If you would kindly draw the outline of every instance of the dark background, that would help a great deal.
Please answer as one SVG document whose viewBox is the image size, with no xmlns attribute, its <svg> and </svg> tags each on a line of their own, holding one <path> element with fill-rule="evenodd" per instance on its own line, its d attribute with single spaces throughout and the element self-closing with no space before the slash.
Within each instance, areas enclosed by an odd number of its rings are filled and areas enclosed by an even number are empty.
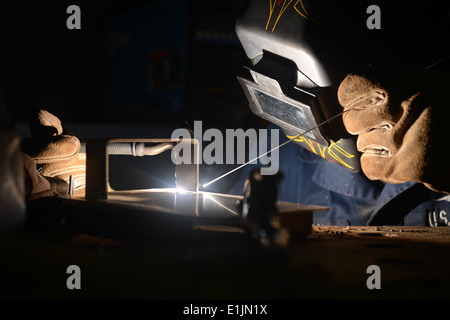
<svg viewBox="0 0 450 320">
<path fill-rule="evenodd" d="M 9 110 L 17 121 L 26 121 L 29 108 L 44 108 L 55 113 L 67 122 L 105 122 L 157 124 L 169 124 L 176 127 L 190 125 L 193 120 L 203 120 L 205 127 L 245 128 L 257 125 L 258 121 L 250 112 L 248 104 L 236 78 L 243 65 L 247 64 L 247 58 L 235 34 L 235 21 L 245 6 L 246 0 L 155 0 L 71 1 L 42 0 L 38 1 L 2 1 L 0 8 L 0 87 Z M 111 108 L 111 98 L 115 97 L 114 92 L 108 91 L 107 82 L 109 73 L 114 66 L 107 63 L 109 43 L 110 23 L 132 12 L 143 12 L 150 7 L 155 9 L 148 18 L 154 24 L 156 19 L 163 26 L 168 17 L 166 12 L 158 12 L 158 3 L 167 4 L 184 19 L 169 27 L 186 31 L 182 49 L 185 56 L 181 62 L 176 60 L 173 68 L 182 67 L 185 71 L 179 92 L 183 97 L 182 108 L 175 111 L 160 101 L 151 98 L 152 92 L 148 92 L 147 100 L 133 101 L 134 91 L 123 89 L 122 95 L 128 95 L 129 104 L 123 103 L 117 108 Z M 328 0 L 311 2 L 319 5 L 324 2 L 330 8 L 325 19 L 337 33 L 333 39 L 338 43 L 331 52 L 347 54 L 351 51 L 345 45 L 345 34 L 350 34 L 349 40 L 357 47 L 363 43 L 368 43 L 368 52 L 378 58 L 385 55 L 392 64 L 392 56 L 400 56 L 396 63 L 408 57 L 423 56 L 435 52 L 440 53 L 429 60 L 441 58 L 441 51 L 430 47 L 445 39 L 442 30 L 448 28 L 449 1 L 395 1 L 375 1 L 382 4 L 382 30 L 370 32 L 376 41 L 368 41 L 364 38 L 366 14 L 365 9 L 371 1 L 336 1 Z M 67 15 L 66 10 L 70 4 L 77 4 L 81 10 L 81 30 L 69 30 L 66 26 Z M 133 87 L 143 81 L 138 75 L 130 73 L 126 80 Z M 158 35 L 171 32 L 166 26 L 156 31 Z M 159 42 L 159 36 L 145 41 Z M 185 3 L 186 10 L 180 8 L 180 3 Z M 148 43 L 142 41 L 143 51 Z M 354 31 L 363 31 L 359 37 Z M 142 57 L 136 56 L 132 64 Z M 339 33 L 340 28 L 347 31 Z"/>
<path fill-rule="evenodd" d="M 10 112 L 17 121 L 26 121 L 28 109 L 37 107 L 44 108 L 56 114 L 66 122 L 108 122 L 158 124 L 165 123 L 176 126 L 188 125 L 194 120 L 203 120 L 209 127 L 247 127 L 253 125 L 255 120 L 248 110 L 248 106 L 235 75 L 245 62 L 245 55 L 234 32 L 235 20 L 245 4 L 245 0 L 227 1 L 220 0 L 212 1 L 187 1 L 188 11 L 179 13 L 186 16 L 186 20 L 173 27 L 185 29 L 187 33 L 184 50 L 187 58 L 182 61 L 186 70 L 182 91 L 184 101 L 183 110 L 165 112 L 158 104 L 142 100 L 142 105 L 130 111 L 129 106 L 122 105 L 120 110 L 112 111 L 107 104 L 109 92 L 105 89 L 105 75 L 112 66 L 106 65 L 107 33 L 108 23 L 131 12 L 142 10 L 158 2 L 171 2 L 166 0 L 126 1 L 18 1 L 2 2 L 0 13 L 0 79 L 5 101 Z M 70 4 L 77 4 L 81 10 L 81 30 L 69 30 L 66 26 L 66 20 L 71 15 L 65 12 Z M 148 19 L 160 19 L 164 23 L 165 15 L 156 13 Z M 178 10 L 175 2 L 172 10 Z"/>
</svg>

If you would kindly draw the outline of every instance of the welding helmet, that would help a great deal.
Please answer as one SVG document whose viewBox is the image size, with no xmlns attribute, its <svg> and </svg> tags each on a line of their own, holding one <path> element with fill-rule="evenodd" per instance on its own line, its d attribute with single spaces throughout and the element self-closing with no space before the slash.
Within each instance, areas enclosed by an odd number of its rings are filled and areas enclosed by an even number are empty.
<svg viewBox="0 0 450 320">
<path fill-rule="evenodd" d="M 0 232 L 21 222 L 25 219 L 26 212 L 25 191 L 25 182 L 22 161 L 20 154 L 20 138 L 16 127 L 8 113 L 0 92 Z"/>
<path fill-rule="evenodd" d="M 386 1 L 383 5 L 383 24 L 381 29 L 375 30 L 367 26 L 368 12 L 372 2 L 362 1 L 255 0 L 249 1 L 236 22 L 236 33 L 249 60 L 249 65 L 244 67 L 238 79 L 246 95 L 253 113 L 281 127 L 288 138 L 313 152 L 354 172 L 360 172 L 360 155 L 356 147 L 356 138 L 348 134 L 343 124 L 341 113 L 343 109 L 337 101 L 337 88 L 348 73 L 365 72 L 367 68 L 377 69 L 373 66 L 386 66 L 386 62 L 397 66 L 403 63 L 408 63 L 408 58 L 418 62 L 417 56 L 423 57 L 430 52 L 419 52 L 420 48 L 408 49 L 415 38 L 423 31 L 411 24 L 411 16 L 415 14 L 414 7 L 409 9 L 413 2 L 408 1 L 405 6 L 394 6 Z M 430 36 L 421 38 L 425 41 Z"/>
</svg>

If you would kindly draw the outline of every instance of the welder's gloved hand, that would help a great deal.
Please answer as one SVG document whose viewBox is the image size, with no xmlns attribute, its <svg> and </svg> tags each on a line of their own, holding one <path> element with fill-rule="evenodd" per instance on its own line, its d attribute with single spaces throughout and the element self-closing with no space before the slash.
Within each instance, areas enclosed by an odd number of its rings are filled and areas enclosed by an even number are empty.
<svg viewBox="0 0 450 320">
<path fill-rule="evenodd" d="M 30 126 L 31 138 L 25 138 L 22 142 L 22 151 L 32 157 L 36 163 L 38 172 L 48 180 L 52 186 L 57 188 L 58 179 L 64 180 L 68 186 L 70 183 L 70 177 L 72 177 L 73 189 L 75 194 L 84 194 L 86 182 L 86 158 L 84 153 L 80 153 L 80 142 L 77 137 L 67 134 L 59 118 L 45 110 L 40 109 L 34 112 L 30 120 Z"/>
<path fill-rule="evenodd" d="M 339 103 L 349 112 L 344 113 L 343 118 L 344 124 L 348 132 L 358 136 L 357 147 L 362 154 L 361 161 L 362 170 L 369 179 L 380 180 L 390 183 L 401 183 L 410 181 L 421 182 L 428 188 L 434 191 L 450 193 L 450 162 L 448 158 L 448 143 L 450 139 L 450 74 L 428 70 L 409 69 L 380 73 L 373 75 L 348 75 L 340 85 L 338 92 Z"/>
<path fill-rule="evenodd" d="M 25 188 L 25 198 L 27 201 L 44 197 L 49 197 L 68 194 L 68 184 L 63 180 L 56 178 L 45 177 L 38 172 L 36 162 L 32 157 L 25 153 L 21 152 L 22 163 L 24 168 Z"/>
</svg>

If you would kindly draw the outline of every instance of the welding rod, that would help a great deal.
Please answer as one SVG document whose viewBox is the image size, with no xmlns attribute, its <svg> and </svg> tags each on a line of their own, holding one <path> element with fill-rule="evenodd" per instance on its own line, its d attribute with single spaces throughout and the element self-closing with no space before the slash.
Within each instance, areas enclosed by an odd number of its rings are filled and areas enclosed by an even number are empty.
<svg viewBox="0 0 450 320">
<path fill-rule="evenodd" d="M 251 160 L 235 168 L 216 178 L 215 179 L 203 184 L 202 187 L 205 188 L 207 187 L 211 184 L 238 170 L 242 168 L 277 149 L 278 149 L 299 137 L 306 134 L 311 131 L 333 120 L 347 112 L 355 108 L 356 107 L 352 107 L 341 112 L 311 128 L 293 137 L 281 144 L 268 151 L 263 154 L 258 156 Z"/>
<path fill-rule="evenodd" d="M 172 149 L 175 143 L 162 143 L 152 146 L 147 146 L 142 142 L 114 142 L 107 145 L 109 155 L 119 155 L 142 156 L 151 156 L 159 154 L 167 150 Z M 80 153 L 86 153 L 86 142 L 81 142 Z"/>
</svg>

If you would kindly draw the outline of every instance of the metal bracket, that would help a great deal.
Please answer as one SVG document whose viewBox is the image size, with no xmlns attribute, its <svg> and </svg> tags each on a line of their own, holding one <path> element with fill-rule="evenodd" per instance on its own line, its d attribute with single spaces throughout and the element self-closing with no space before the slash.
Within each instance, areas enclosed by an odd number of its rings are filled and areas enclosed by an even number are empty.
<svg viewBox="0 0 450 320">
<path fill-rule="evenodd" d="M 187 143 L 190 147 L 191 155 L 189 163 L 184 163 L 176 164 L 175 174 L 176 180 L 176 187 L 188 191 L 198 191 L 199 165 L 197 159 L 199 159 L 199 142 L 195 139 L 94 139 L 86 141 L 86 198 L 90 200 L 95 200 L 108 199 L 108 193 L 114 190 L 110 187 L 109 180 L 109 162 L 108 145 L 111 143 L 171 143 Z"/>
</svg>

